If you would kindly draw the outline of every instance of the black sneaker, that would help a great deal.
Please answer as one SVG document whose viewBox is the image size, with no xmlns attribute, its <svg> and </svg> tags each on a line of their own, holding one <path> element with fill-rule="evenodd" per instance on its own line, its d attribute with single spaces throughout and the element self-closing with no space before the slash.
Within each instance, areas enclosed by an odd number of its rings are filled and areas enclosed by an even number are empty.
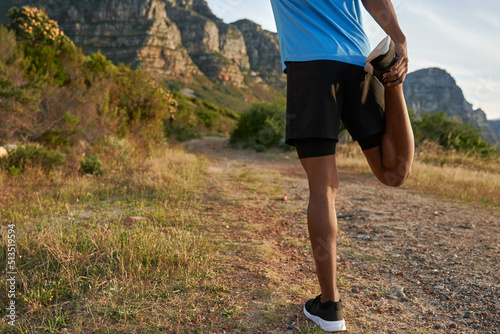
<svg viewBox="0 0 500 334">
<path fill-rule="evenodd" d="M 346 327 L 345 322 L 343 316 L 342 305 L 342 301 L 336 302 L 329 301 L 325 303 L 321 303 L 321 294 L 314 299 L 307 301 L 304 307 L 304 314 L 311 320 L 319 326 L 325 331 L 329 332 L 333 332 L 346 331 Z"/>
<path fill-rule="evenodd" d="M 390 67 L 397 61 L 397 56 L 396 58 L 395 51 L 394 43 L 388 35 L 377 45 L 369 55 L 366 60 L 365 71 L 370 74 L 373 74 L 380 82 L 385 83 L 382 75 L 390 71 Z"/>
</svg>

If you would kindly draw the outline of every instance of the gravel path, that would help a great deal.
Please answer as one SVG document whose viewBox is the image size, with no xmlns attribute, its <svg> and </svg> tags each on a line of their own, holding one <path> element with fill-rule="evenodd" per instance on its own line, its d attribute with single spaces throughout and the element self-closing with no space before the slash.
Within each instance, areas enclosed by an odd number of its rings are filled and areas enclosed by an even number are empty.
<svg viewBox="0 0 500 334">
<path fill-rule="evenodd" d="M 339 225 L 338 249 L 339 285 L 345 308 L 349 333 L 500 333 L 500 217 L 497 211 L 460 203 L 444 201 L 414 192 L 410 189 L 386 187 L 369 177 L 340 172 L 340 184 L 336 206 Z M 253 224 L 260 231 L 258 235 L 227 227 L 226 236 L 240 243 L 250 243 L 256 240 L 269 245 L 279 256 L 261 260 L 253 266 L 233 264 L 253 260 L 242 255 L 233 262 L 221 263 L 221 268 L 232 267 L 231 276 L 225 283 L 239 298 L 251 300 L 244 314 L 235 319 L 242 323 L 251 322 L 256 313 L 252 311 L 260 297 L 255 292 L 256 286 L 274 284 L 300 289 L 301 285 L 305 286 L 303 295 L 289 297 L 290 307 L 283 310 L 285 316 L 282 321 L 271 321 L 267 328 L 248 331 L 258 333 L 304 333 L 310 326 L 300 312 L 305 295 L 316 292 L 314 268 L 310 252 L 305 252 L 302 245 L 307 243 L 307 228 L 304 223 L 308 196 L 305 174 L 297 161 L 274 158 L 266 154 L 227 148 L 226 140 L 219 138 L 208 138 L 187 143 L 188 150 L 206 155 L 212 163 L 208 171 L 216 180 L 226 180 L 223 191 L 239 204 L 223 210 L 233 211 L 235 218 L 227 218 L 228 223 L 238 220 Z M 273 177 L 272 182 L 279 183 L 284 195 L 281 200 L 272 201 L 248 197 L 243 188 L 232 185 L 226 176 L 240 168 Z M 280 274 L 278 279 L 265 274 L 270 266 Z M 221 328 L 220 332 L 240 332 Z M 214 213 L 220 208 L 211 206 Z M 262 304 L 269 297 L 262 297 Z M 242 280 L 248 283 L 242 287 Z"/>
</svg>

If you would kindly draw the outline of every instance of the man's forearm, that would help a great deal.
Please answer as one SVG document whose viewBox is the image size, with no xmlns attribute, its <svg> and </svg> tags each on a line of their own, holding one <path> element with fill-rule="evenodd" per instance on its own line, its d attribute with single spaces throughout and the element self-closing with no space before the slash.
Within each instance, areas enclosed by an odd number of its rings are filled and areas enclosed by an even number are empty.
<svg viewBox="0 0 500 334">
<path fill-rule="evenodd" d="M 395 43 L 405 43 L 406 38 L 401 29 L 400 28 L 394 8 L 390 0 L 361 0 L 365 8 L 374 19 L 381 27 L 390 37 Z"/>
</svg>

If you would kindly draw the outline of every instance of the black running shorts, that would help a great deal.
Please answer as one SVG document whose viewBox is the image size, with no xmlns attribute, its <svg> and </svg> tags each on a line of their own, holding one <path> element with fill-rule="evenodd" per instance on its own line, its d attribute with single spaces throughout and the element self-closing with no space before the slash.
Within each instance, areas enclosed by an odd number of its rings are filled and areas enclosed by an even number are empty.
<svg viewBox="0 0 500 334">
<path fill-rule="evenodd" d="M 336 61 L 324 60 L 298 62 L 287 62 L 287 99 L 286 122 L 286 143 L 293 146 L 298 146 L 299 157 L 322 156 L 335 153 L 335 145 L 338 140 L 340 119 L 354 140 L 360 144 L 363 150 L 380 145 L 382 134 L 384 130 L 384 89 L 381 83 L 373 76 L 365 72 L 363 67 Z M 318 146 L 318 139 L 327 139 L 322 144 Z M 326 148 L 333 143 L 333 153 L 331 148 Z M 307 152 L 314 146 L 313 152 Z"/>
</svg>

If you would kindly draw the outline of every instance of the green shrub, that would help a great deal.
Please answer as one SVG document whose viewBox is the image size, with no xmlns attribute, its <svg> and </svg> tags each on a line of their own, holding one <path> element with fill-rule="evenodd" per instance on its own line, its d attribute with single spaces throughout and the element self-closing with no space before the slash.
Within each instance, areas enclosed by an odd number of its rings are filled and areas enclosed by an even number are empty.
<svg viewBox="0 0 500 334">
<path fill-rule="evenodd" d="M 0 160 L 0 164 L 12 174 L 16 174 L 20 171 L 24 170 L 27 166 L 32 167 L 38 166 L 41 167 L 44 171 L 48 172 L 54 169 L 64 166 L 66 161 L 66 156 L 58 150 L 53 150 L 37 144 L 26 144 L 24 145 L 20 145 L 10 151 L 8 157 Z"/>
<path fill-rule="evenodd" d="M 68 79 L 68 75 L 63 65 L 64 58 L 77 56 L 76 48 L 73 42 L 60 30 L 57 22 L 49 18 L 47 14 L 43 9 L 39 9 L 35 7 L 24 6 L 20 8 L 14 7 L 9 9 L 8 14 L 10 21 L 8 28 L 15 32 L 17 38 L 24 53 L 24 65 L 27 73 L 31 78 L 44 77 L 48 80 L 54 81 L 59 86 L 64 85 Z"/>
<path fill-rule="evenodd" d="M 480 130 L 469 124 L 465 124 L 457 120 L 452 120 L 443 112 L 437 112 L 435 113 L 424 113 L 420 119 L 415 119 L 412 113 L 412 125 L 415 136 L 415 140 L 417 144 L 427 141 L 435 142 L 447 149 L 453 149 L 460 152 L 477 154 L 483 157 L 493 157 L 498 155 L 498 150 L 491 144 L 482 139 Z"/>
<path fill-rule="evenodd" d="M 22 6 L 21 8 L 13 7 L 9 9 L 8 14 L 11 22 L 8 27 L 13 30 L 14 30 L 18 38 L 33 46 L 42 44 L 59 46 L 66 43 L 74 46 L 74 43 L 60 30 L 57 22 L 49 18 L 45 10 L 34 7 L 26 6 Z"/>
<path fill-rule="evenodd" d="M 246 148 L 253 148 L 258 151 L 262 151 L 270 147 L 283 145 L 285 132 L 285 101 L 280 101 L 272 104 L 268 103 L 257 103 L 251 106 L 249 110 L 240 116 L 236 129 L 232 132 L 230 140 L 231 144 L 239 144 Z"/>
<path fill-rule="evenodd" d="M 102 174 L 102 170 L 103 164 L 99 159 L 100 158 L 96 155 L 90 155 L 86 157 L 87 158 L 81 160 L 80 163 L 81 170 L 83 173 L 90 174 L 98 175 Z"/>
<path fill-rule="evenodd" d="M 196 109 L 195 114 L 198 118 L 203 124 L 206 128 L 213 128 L 217 126 L 220 120 L 220 114 L 218 111 L 211 109 L 204 108 L 202 109 Z"/>
<path fill-rule="evenodd" d="M 77 135 L 81 134 L 83 131 L 82 127 L 79 125 L 81 118 L 76 116 L 71 115 L 67 110 L 62 119 L 59 123 L 60 128 L 53 128 L 48 130 L 42 135 L 42 139 L 45 144 L 53 148 L 67 148 L 71 146 L 73 142 L 73 138 Z"/>
<path fill-rule="evenodd" d="M 97 52 L 85 57 L 84 64 L 85 68 L 94 73 L 106 73 L 109 68 L 114 68 L 114 66 L 111 61 L 108 61 L 104 55 L 99 51 Z"/>
<path fill-rule="evenodd" d="M 174 91 L 173 95 L 177 103 L 177 109 L 174 117 L 164 124 L 166 137 L 172 138 L 179 141 L 183 141 L 200 137 L 204 135 L 222 135 L 227 136 L 234 128 L 235 120 L 239 118 L 239 114 L 227 108 L 221 108 L 211 103 L 196 97 L 189 97 Z"/>
</svg>

